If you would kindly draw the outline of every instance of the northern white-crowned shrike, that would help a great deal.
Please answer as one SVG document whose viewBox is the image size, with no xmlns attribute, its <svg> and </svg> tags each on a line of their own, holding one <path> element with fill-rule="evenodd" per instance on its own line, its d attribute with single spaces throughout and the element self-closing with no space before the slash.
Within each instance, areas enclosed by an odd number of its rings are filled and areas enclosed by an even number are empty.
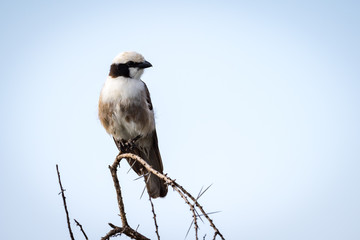
<svg viewBox="0 0 360 240">
<path fill-rule="evenodd" d="M 140 54 L 135 52 L 123 52 L 116 56 L 113 61 L 110 68 L 110 72 L 101 91 L 99 102 L 99 119 L 106 130 L 113 138 L 120 151 L 127 151 L 138 155 L 159 172 L 163 173 L 163 166 L 161 157 L 158 146 L 158 141 L 155 126 L 154 113 L 149 91 L 145 83 L 140 79 L 145 69 L 153 66 Z M 152 174 L 148 174 L 145 168 L 140 164 L 130 159 L 126 159 L 134 171 L 139 175 L 144 175 L 148 192 L 152 198 L 165 197 L 167 193 L 167 186 L 164 181 Z"/>
</svg>

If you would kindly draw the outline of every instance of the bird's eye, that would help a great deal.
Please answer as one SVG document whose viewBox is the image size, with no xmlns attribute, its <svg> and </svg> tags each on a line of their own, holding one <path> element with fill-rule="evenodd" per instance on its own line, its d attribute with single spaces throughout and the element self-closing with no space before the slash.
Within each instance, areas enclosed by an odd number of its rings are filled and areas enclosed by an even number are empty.
<svg viewBox="0 0 360 240">
<path fill-rule="evenodd" d="M 126 63 L 128 65 L 126 66 L 132 67 L 136 64 L 132 61 L 130 61 Z"/>
</svg>

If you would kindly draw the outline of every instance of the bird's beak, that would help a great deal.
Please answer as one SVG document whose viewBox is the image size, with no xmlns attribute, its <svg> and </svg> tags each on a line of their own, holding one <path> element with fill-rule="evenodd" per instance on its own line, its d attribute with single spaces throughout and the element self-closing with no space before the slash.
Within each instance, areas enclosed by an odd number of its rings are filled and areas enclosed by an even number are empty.
<svg viewBox="0 0 360 240">
<path fill-rule="evenodd" d="M 152 67 L 152 64 L 150 62 L 146 61 L 143 62 L 138 65 L 139 66 L 137 67 L 142 69 Z"/>
</svg>

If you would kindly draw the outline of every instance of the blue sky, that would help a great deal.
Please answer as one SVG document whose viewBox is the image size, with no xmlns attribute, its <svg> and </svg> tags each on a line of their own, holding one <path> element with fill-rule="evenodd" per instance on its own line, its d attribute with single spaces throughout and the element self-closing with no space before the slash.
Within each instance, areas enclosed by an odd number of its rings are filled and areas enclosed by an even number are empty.
<svg viewBox="0 0 360 240">
<path fill-rule="evenodd" d="M 227 239 L 360 239 L 360 199 L 360 140 L 359 113 L 360 93 L 359 4 L 355 1 L 185 1 L 180 2 L 142 1 L 76 1 L 2 1 L 0 5 L 0 67 L 0 106 L 2 110 L 0 129 L 0 230 L 4 239 L 69 239 L 54 164 L 59 164 L 71 216 L 80 221 L 91 238 L 98 239 L 109 230 L 108 222 L 120 225 L 114 189 L 108 168 L 117 154 L 116 147 L 97 119 L 97 100 L 112 60 L 119 52 L 133 50 L 141 53 L 154 65 L 142 77 L 149 87 L 155 109 L 160 148 L 166 172 L 195 195 L 204 186 L 213 185 L 200 200 L 206 211 L 222 211 L 213 216 L 215 223 Z M 130 224 L 151 238 L 155 238 L 150 207 L 146 199 L 139 199 L 143 186 L 132 171 L 127 175 L 128 164 L 123 162 L 119 174 Z M 155 201 L 162 239 L 183 239 L 191 222 L 191 213 L 175 192 L 170 191 L 166 198 Z M 200 225 L 201 237 L 208 229 L 206 225 Z M 73 223 L 74 234 L 81 240 L 80 233 Z"/>
</svg>

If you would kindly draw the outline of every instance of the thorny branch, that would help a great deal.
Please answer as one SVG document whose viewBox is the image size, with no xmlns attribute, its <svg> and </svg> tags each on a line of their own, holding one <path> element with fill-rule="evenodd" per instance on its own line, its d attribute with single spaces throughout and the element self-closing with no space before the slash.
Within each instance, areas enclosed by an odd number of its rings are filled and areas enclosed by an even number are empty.
<svg viewBox="0 0 360 240">
<path fill-rule="evenodd" d="M 130 158 L 137 161 L 138 162 L 144 166 L 147 170 L 149 172 L 157 176 L 162 179 L 175 190 L 176 190 L 189 206 L 193 213 L 194 217 L 195 229 L 196 235 L 196 239 L 198 239 L 197 234 L 197 223 L 195 219 L 197 218 L 195 208 L 195 206 L 201 211 L 203 216 L 208 220 L 210 225 L 214 230 L 214 240 L 218 234 L 220 238 L 224 240 L 225 239 L 219 230 L 215 225 L 212 220 L 204 210 L 203 208 L 195 198 L 181 186 L 172 179 L 166 175 L 161 173 L 154 169 L 144 160 L 138 156 L 134 154 L 130 153 L 119 153 L 119 154 L 116 158 L 111 168 L 116 168 L 121 160 L 121 159 L 126 158 Z M 187 198 L 187 197 L 191 199 L 193 203 L 192 205 Z"/>
<path fill-rule="evenodd" d="M 113 165 L 109 166 L 109 167 L 113 180 L 117 195 L 118 205 L 120 213 L 120 215 L 122 223 L 122 227 L 119 227 L 114 225 L 110 223 L 109 224 L 113 229 L 106 234 L 101 240 L 108 240 L 109 238 L 118 234 L 124 234 L 131 238 L 139 240 L 149 240 L 149 239 L 130 227 L 127 221 L 124 205 L 122 197 L 121 189 L 117 176 L 117 169 L 119 162 L 115 161 Z"/>
<path fill-rule="evenodd" d="M 74 240 L 75 240 L 72 232 L 70 222 L 69 215 L 66 202 L 66 198 L 64 192 L 65 191 L 62 186 L 60 175 L 59 168 L 58 170 L 58 166 L 56 163 L 56 167 L 58 178 L 59 183 L 62 197 L 65 211 L 66 213 L 67 223 L 70 236 L 71 239 Z"/>
<path fill-rule="evenodd" d="M 120 215 L 122 223 L 122 227 L 115 226 L 114 224 L 110 223 L 109 224 L 112 229 L 105 236 L 100 239 L 103 240 L 108 240 L 113 237 L 123 234 L 133 239 L 142 240 L 150 240 L 129 226 L 126 216 L 125 209 L 122 197 L 121 189 L 117 175 L 117 169 L 121 160 L 124 158 L 132 159 L 143 165 L 147 171 L 157 176 L 162 179 L 176 191 L 184 200 L 189 206 L 193 216 L 193 220 L 195 231 L 195 238 L 198 240 L 198 225 L 197 218 L 203 216 L 208 220 L 210 225 L 214 230 L 213 240 L 215 240 L 217 235 L 222 239 L 225 239 L 208 215 L 212 213 L 206 213 L 198 201 L 199 198 L 207 189 L 198 195 L 196 199 L 180 185 L 177 182 L 166 175 L 159 172 L 154 169 L 144 160 L 135 154 L 129 153 L 119 153 L 114 162 L 109 168 L 111 173 L 116 191 L 117 198 Z M 58 165 L 56 165 L 60 187 L 67 219 L 67 222 L 71 240 L 75 240 L 70 225 L 70 221 L 65 198 L 64 190 L 61 183 L 59 170 L 58 169 Z M 160 239 L 154 206 L 149 195 L 156 230 L 157 238 Z M 86 240 L 88 239 L 80 223 L 74 219 L 76 223 L 80 228 Z M 196 208 L 200 210 L 202 214 L 200 216 L 196 209 Z"/>
</svg>

